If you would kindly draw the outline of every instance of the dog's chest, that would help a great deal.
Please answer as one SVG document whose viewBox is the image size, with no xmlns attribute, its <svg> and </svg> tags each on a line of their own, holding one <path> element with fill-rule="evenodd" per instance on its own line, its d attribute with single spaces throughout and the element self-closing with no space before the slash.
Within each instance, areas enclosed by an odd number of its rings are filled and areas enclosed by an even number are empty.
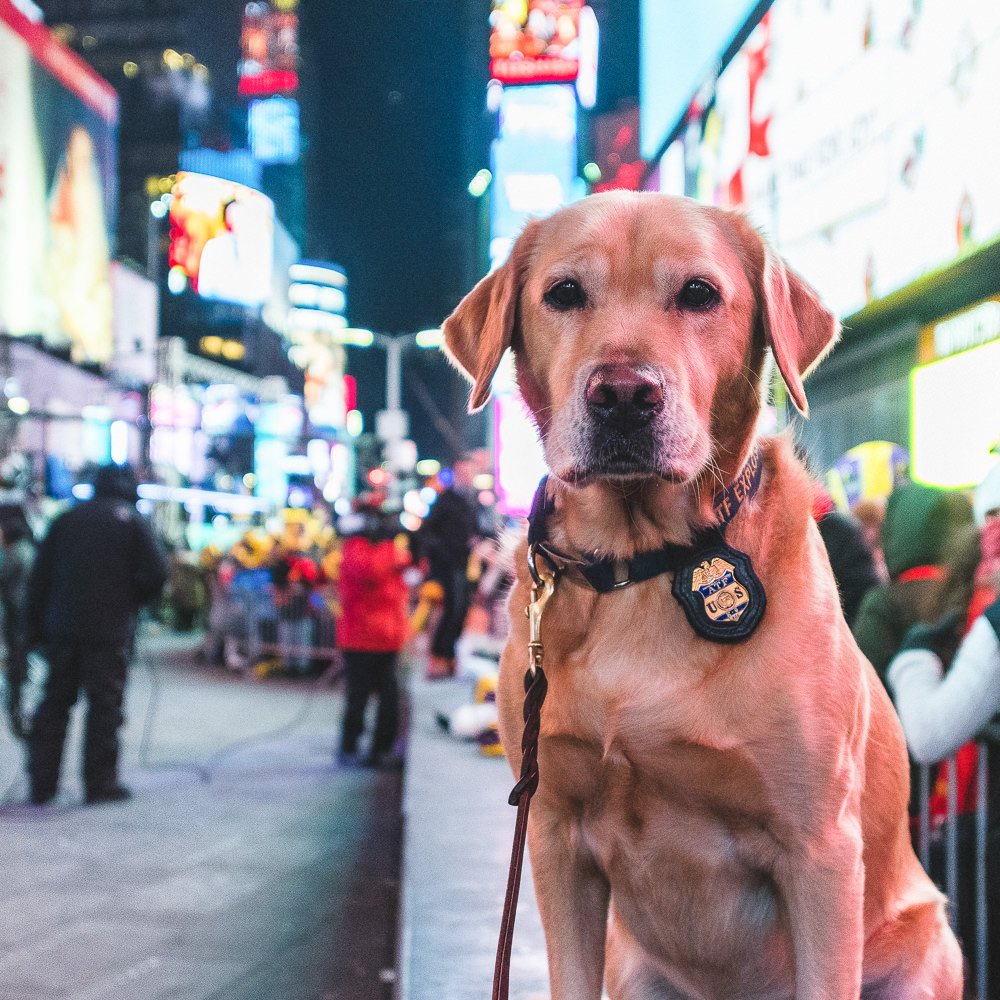
<svg viewBox="0 0 1000 1000">
<path fill-rule="evenodd" d="M 549 793 L 573 806 L 593 843 L 604 852 L 651 839 L 661 843 L 667 828 L 697 831 L 692 843 L 706 846 L 715 857 L 742 853 L 762 864 L 774 846 L 767 833 L 770 797 L 768 782 L 749 741 L 766 716 L 740 675 L 749 667 L 745 652 L 697 640 L 665 583 L 606 595 L 587 608 L 565 603 L 566 625 L 556 632 L 547 649 L 549 692 L 542 715 L 541 772 Z"/>
</svg>

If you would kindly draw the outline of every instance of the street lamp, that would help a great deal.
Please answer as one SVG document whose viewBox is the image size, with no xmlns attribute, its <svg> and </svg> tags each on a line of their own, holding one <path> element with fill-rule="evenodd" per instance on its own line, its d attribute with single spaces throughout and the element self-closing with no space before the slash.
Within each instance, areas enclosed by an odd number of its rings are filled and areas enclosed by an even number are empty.
<svg viewBox="0 0 1000 1000">
<path fill-rule="evenodd" d="M 402 359 L 404 351 L 413 346 L 426 350 L 437 350 L 445 343 L 441 329 L 428 329 L 413 333 L 394 335 L 379 333 L 363 328 L 348 327 L 334 332 L 333 336 L 338 343 L 359 348 L 378 347 L 386 352 L 386 386 L 385 409 L 377 415 L 376 434 L 385 446 L 386 457 L 392 465 L 401 453 L 400 443 L 407 438 L 409 431 L 407 416 L 402 407 Z"/>
<path fill-rule="evenodd" d="M 397 411 L 402 409 L 402 357 L 404 350 L 411 346 L 429 350 L 438 350 L 444 343 L 443 332 L 438 328 L 423 330 L 416 333 L 394 335 L 374 332 L 364 328 L 347 327 L 334 332 L 334 340 L 342 345 L 363 348 L 376 346 L 386 351 L 386 411 Z"/>
</svg>

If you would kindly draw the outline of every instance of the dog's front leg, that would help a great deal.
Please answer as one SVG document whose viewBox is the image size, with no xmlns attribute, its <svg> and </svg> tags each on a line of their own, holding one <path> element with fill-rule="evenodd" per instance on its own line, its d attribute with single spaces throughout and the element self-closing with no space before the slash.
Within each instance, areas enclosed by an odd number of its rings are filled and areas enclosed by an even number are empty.
<svg viewBox="0 0 1000 1000">
<path fill-rule="evenodd" d="M 864 876 L 861 829 L 856 815 L 842 815 L 831 829 L 790 850 L 781 860 L 774 873 L 787 905 L 795 960 L 796 1000 L 857 1000 L 860 994 L 864 940 L 863 919 L 864 895 Z"/>
<path fill-rule="evenodd" d="M 537 799 L 529 823 L 529 847 L 537 898 L 545 934 L 549 966 L 552 1000 L 599 1000 L 602 990 L 609 897 L 608 883 L 592 858 L 582 849 L 579 822 Z"/>
</svg>

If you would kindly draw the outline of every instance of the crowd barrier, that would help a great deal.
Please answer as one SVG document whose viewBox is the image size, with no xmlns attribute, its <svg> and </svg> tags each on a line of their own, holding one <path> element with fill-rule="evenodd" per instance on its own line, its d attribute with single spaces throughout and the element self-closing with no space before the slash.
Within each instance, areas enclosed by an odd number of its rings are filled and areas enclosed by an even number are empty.
<svg viewBox="0 0 1000 1000">
<path fill-rule="evenodd" d="M 337 658 L 334 617 L 324 595 L 317 591 L 275 599 L 276 595 L 266 589 L 231 592 L 211 610 L 205 651 L 209 659 L 220 659 L 231 670 L 245 672 L 258 668 L 262 664 L 273 660 L 292 673 L 303 673 L 319 665 L 329 664 Z"/>
<path fill-rule="evenodd" d="M 957 931 L 960 907 L 965 904 L 964 894 L 970 890 L 968 884 L 963 886 L 960 871 L 972 861 L 973 927 L 972 940 L 963 940 L 963 948 L 972 965 L 975 1000 L 990 1000 L 1000 988 L 1000 983 L 990 983 L 989 870 L 990 799 L 989 772 L 991 755 L 1000 754 L 1000 716 L 977 737 L 974 830 L 971 859 L 964 856 L 969 849 L 960 833 L 960 818 L 958 812 L 958 773 L 955 756 L 939 765 L 923 765 L 919 768 L 918 785 L 919 806 L 917 840 L 918 856 L 926 871 L 940 878 L 949 900 L 949 918 Z M 932 774 L 942 765 L 947 769 L 947 815 L 940 831 L 933 829 L 931 821 L 931 794 Z M 943 876 L 931 855 L 939 837 L 943 851 Z"/>
</svg>

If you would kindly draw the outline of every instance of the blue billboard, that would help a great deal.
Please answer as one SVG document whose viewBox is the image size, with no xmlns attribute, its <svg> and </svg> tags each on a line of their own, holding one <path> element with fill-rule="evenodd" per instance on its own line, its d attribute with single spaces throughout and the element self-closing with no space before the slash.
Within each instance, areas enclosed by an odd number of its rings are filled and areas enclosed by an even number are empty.
<svg viewBox="0 0 1000 1000">
<path fill-rule="evenodd" d="M 505 260 L 513 241 L 529 218 L 546 216 L 583 194 L 583 183 L 577 172 L 577 104 L 573 87 L 568 85 L 541 85 L 505 89 L 501 101 L 499 135 L 491 147 L 492 183 L 490 264 L 495 267 Z"/>
</svg>

